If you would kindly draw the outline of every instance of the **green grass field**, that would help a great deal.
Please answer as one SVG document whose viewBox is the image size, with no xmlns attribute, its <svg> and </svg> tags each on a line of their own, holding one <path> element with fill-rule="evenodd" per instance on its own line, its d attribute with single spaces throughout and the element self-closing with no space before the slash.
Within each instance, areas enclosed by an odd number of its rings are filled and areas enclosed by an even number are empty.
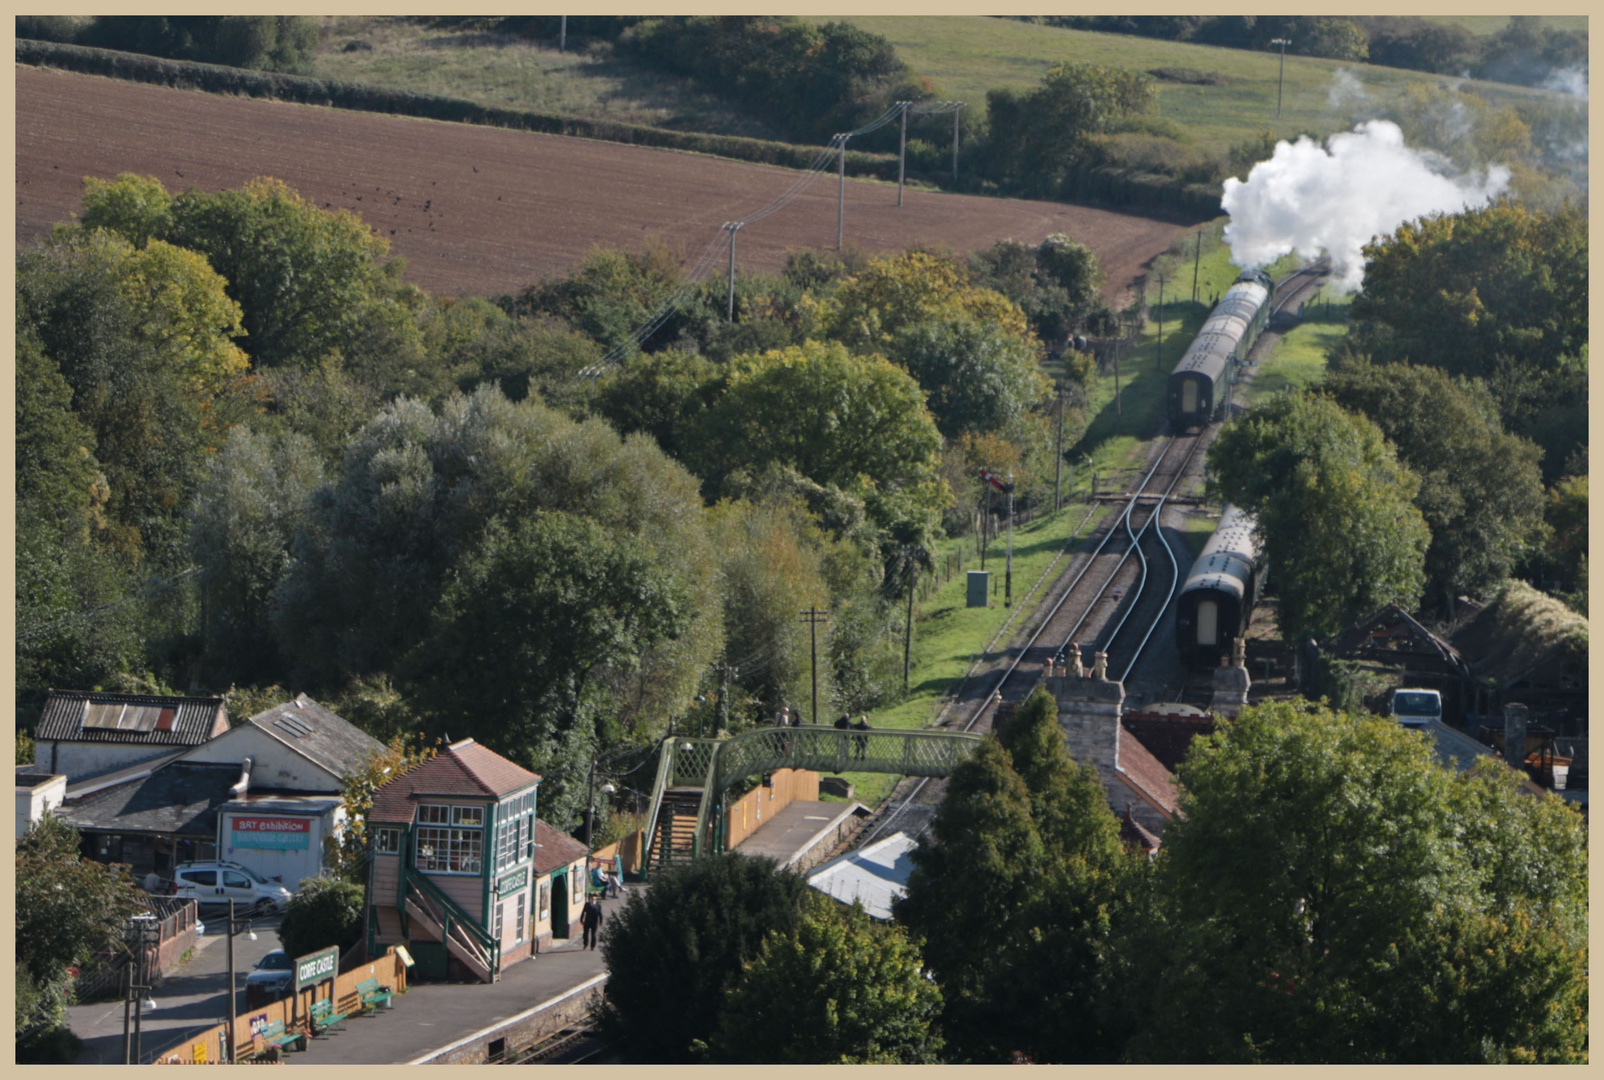
<svg viewBox="0 0 1604 1080">
<path fill-rule="evenodd" d="M 614 58 L 605 46 L 588 53 L 571 49 L 560 54 L 551 43 L 533 43 L 512 36 L 421 27 L 397 17 L 359 16 L 324 16 L 317 19 L 323 37 L 316 53 L 316 75 L 321 78 L 360 82 L 416 92 L 457 97 L 491 106 L 668 128 L 773 139 L 773 132 L 683 80 L 647 71 Z M 372 49 L 343 50 L 352 41 L 366 42 Z"/>
<path fill-rule="evenodd" d="M 905 63 L 932 80 L 939 94 L 983 109 L 987 89 L 1030 90 L 1054 63 L 1083 60 L 1144 71 L 1161 67 L 1184 67 L 1225 76 L 1225 84 L 1209 86 L 1160 82 L 1158 114 L 1183 126 L 1203 150 L 1218 154 L 1267 130 L 1278 138 L 1310 133 L 1322 136 L 1351 127 L 1361 117 L 1349 104 L 1332 103 L 1333 75 L 1341 67 L 1355 72 L 1371 96 L 1370 102 L 1387 102 L 1410 83 L 1435 78 L 1422 73 L 1333 60 L 1287 56 L 1282 119 L 1275 118 L 1279 55 L 1118 35 L 1077 31 L 984 16 L 851 16 L 848 21 L 891 39 Z M 1467 79 L 1462 87 L 1496 102 L 1546 94 L 1541 91 Z M 1544 20 L 1562 26 L 1563 19 Z"/>
<path fill-rule="evenodd" d="M 954 563 L 952 576 L 916 603 L 913 660 L 910 672 L 910 698 L 869 715 L 873 727 L 913 729 L 926 727 L 934 720 L 943 697 L 964 677 L 978 653 L 1014 615 L 999 646 L 1019 630 L 1019 621 L 1041 597 L 1054 574 L 1043 575 L 1072 534 L 1082 535 L 1088 508 L 1084 502 L 1068 501 L 1062 511 L 1047 514 L 1014 529 L 1014 607 L 1003 607 L 1003 589 L 1005 537 L 996 538 L 989 550 L 986 569 L 992 572 L 995 589 L 990 607 L 966 607 L 967 571 L 981 568 L 972 537 L 943 543 L 937 550 L 937 566 L 945 568 L 947 555 L 963 551 L 962 571 Z M 897 778 L 888 775 L 848 773 L 848 780 L 857 786 L 857 798 L 872 806 L 887 794 Z M 1075 491 L 1085 492 L 1085 478 L 1077 474 Z"/>
</svg>

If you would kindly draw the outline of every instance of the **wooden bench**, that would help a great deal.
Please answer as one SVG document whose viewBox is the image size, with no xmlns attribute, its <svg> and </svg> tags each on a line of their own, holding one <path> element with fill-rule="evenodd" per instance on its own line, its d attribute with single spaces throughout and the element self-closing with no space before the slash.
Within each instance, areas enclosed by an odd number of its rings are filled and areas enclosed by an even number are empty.
<svg viewBox="0 0 1604 1080">
<path fill-rule="evenodd" d="M 375 978 L 361 982 L 356 986 L 355 991 L 359 997 L 364 1011 L 371 1011 L 381 1006 L 390 1007 L 393 991 L 380 985 L 379 980 Z"/>
<path fill-rule="evenodd" d="M 348 1017 L 350 1013 L 336 1011 L 334 1007 L 333 998 L 316 1000 L 312 1005 L 310 1011 L 315 1037 L 324 1037 L 327 1032 Z"/>
<path fill-rule="evenodd" d="M 306 1034 L 298 1031 L 286 1031 L 283 1021 L 272 1021 L 254 1033 L 254 1038 L 259 1039 L 268 1045 L 288 1051 L 297 1042 L 301 1050 L 306 1050 Z"/>
</svg>

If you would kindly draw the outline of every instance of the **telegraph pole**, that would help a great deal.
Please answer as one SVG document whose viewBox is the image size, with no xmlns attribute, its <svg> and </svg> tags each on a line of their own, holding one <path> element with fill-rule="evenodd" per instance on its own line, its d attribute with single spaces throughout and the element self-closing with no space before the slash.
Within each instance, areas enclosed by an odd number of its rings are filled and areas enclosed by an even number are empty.
<svg viewBox="0 0 1604 1080">
<path fill-rule="evenodd" d="M 1156 348 L 1156 370 L 1162 371 L 1163 367 L 1162 356 L 1163 326 L 1163 301 L 1166 278 L 1161 272 L 1158 276 L 1160 291 L 1157 320 L 1158 326 L 1158 334 Z"/>
<path fill-rule="evenodd" d="M 1195 251 L 1194 258 L 1194 277 L 1192 285 L 1192 293 L 1191 300 L 1195 303 L 1197 299 L 1198 283 L 1198 276 L 1203 229 L 1201 226 L 1196 235 Z"/>
<path fill-rule="evenodd" d="M 1058 407 L 1056 441 L 1055 466 L 1055 512 L 1062 509 L 1062 483 L 1064 408 L 1064 379 L 1061 374 L 1058 382 L 1057 393 L 1057 403 Z"/>
<path fill-rule="evenodd" d="M 728 299 L 727 322 L 733 322 L 736 246 L 736 235 L 745 222 L 727 222 L 721 227 L 730 232 L 728 271 Z"/>
<path fill-rule="evenodd" d="M 846 134 L 841 134 L 836 137 L 840 139 L 839 158 L 838 211 L 838 225 L 836 250 L 840 251 L 842 247 L 844 231 L 844 176 L 845 154 L 847 143 L 850 136 Z"/>
<path fill-rule="evenodd" d="M 1278 82 L 1277 119 L 1281 119 L 1282 111 L 1282 93 L 1284 85 L 1284 71 L 1285 49 L 1291 43 L 1290 39 L 1278 38 L 1272 40 L 1269 44 L 1280 46 L 1280 72 Z"/>
<path fill-rule="evenodd" d="M 902 549 L 909 573 L 907 608 L 907 620 L 905 628 L 904 673 L 904 693 L 908 693 L 911 662 L 911 634 L 914 604 L 914 589 L 918 566 L 912 555 L 918 549 L 913 545 L 904 545 Z"/>
<path fill-rule="evenodd" d="M 731 677 L 738 677 L 739 669 L 726 663 L 716 665 L 721 677 L 718 705 L 718 724 L 719 730 L 729 730 L 729 685 Z M 699 728 L 698 735 L 702 733 Z"/>
<path fill-rule="evenodd" d="M 567 16 L 563 14 L 560 18 L 559 53 L 565 51 L 566 35 L 566 28 Z"/>
<path fill-rule="evenodd" d="M 903 206 L 907 125 L 908 111 L 913 102 L 907 101 L 897 102 L 901 109 L 901 126 L 899 148 L 899 173 L 897 206 Z"/>
<path fill-rule="evenodd" d="M 959 138 L 959 116 L 964 103 L 960 103 L 954 111 L 953 132 L 953 181 L 957 182 L 958 176 Z"/>
<path fill-rule="evenodd" d="M 1014 494 L 1015 486 L 1011 469 L 1006 487 L 1007 499 L 1008 526 L 1007 557 L 1005 575 L 1005 607 L 1011 607 L 1011 581 L 1014 519 Z"/>
<path fill-rule="evenodd" d="M 810 723 L 819 724 L 817 708 L 818 700 L 817 651 L 817 626 L 828 620 L 828 612 L 811 605 L 807 610 L 800 613 L 801 618 L 810 625 L 810 641 L 812 708 Z"/>
</svg>

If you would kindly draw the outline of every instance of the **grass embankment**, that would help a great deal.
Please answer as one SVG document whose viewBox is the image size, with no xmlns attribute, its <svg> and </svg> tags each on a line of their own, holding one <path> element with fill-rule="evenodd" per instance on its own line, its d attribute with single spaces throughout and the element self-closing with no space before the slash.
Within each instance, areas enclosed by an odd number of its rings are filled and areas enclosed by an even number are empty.
<svg viewBox="0 0 1604 1080">
<path fill-rule="evenodd" d="M 1338 68 L 1353 71 L 1369 94 L 1368 106 L 1395 99 L 1409 83 L 1438 79 L 1426 73 L 1293 55 L 1287 56 L 1281 118 L 1275 116 L 1280 55 L 1111 34 L 1084 32 L 983 16 L 853 16 L 846 20 L 891 39 L 904 63 L 932 80 L 939 94 L 984 110 L 987 89 L 1030 90 L 1055 63 L 1083 60 L 1143 71 L 1159 68 L 1188 68 L 1224 77 L 1218 86 L 1159 82 L 1158 116 L 1180 123 L 1204 151 L 1218 154 L 1267 130 L 1279 139 L 1307 132 L 1325 135 L 1350 128 L 1357 119 L 1351 99 L 1333 98 L 1333 77 Z M 1524 97 L 1553 96 L 1543 91 L 1467 79 L 1459 86 L 1498 104 Z M 1564 20 L 1544 20 L 1559 27 Z"/>
<path fill-rule="evenodd" d="M 508 35 L 426 28 L 399 17 L 361 16 L 324 16 L 318 18 L 322 39 L 316 50 L 314 74 L 320 78 L 360 82 L 400 90 L 457 97 L 488 106 L 689 131 L 760 138 L 776 137 L 764 125 L 697 88 L 689 80 L 653 72 L 614 57 L 608 45 L 559 53 L 553 41 L 534 42 Z M 371 46 L 343 51 L 351 41 Z"/>
<path fill-rule="evenodd" d="M 1062 564 L 1051 575 L 1045 572 L 1073 535 L 1084 535 L 1088 506 L 1082 501 L 1070 501 L 1073 494 L 1083 497 L 1087 489 L 1086 477 L 1077 471 L 1073 490 L 1065 474 L 1066 505 L 1062 511 L 1043 515 L 1014 530 L 1014 607 L 1003 607 L 1006 535 L 992 541 L 985 564 L 995 586 L 989 607 L 966 607 L 967 571 L 981 568 L 973 537 L 943 543 L 936 551 L 939 585 L 916 601 L 913 657 L 908 700 L 869 714 L 870 725 L 877 728 L 921 729 L 932 724 L 945 696 L 958 686 L 981 650 L 1008 624 L 997 647 L 1001 647 L 1018 631 L 1021 619 L 1039 600 Z M 871 773 L 848 773 L 846 778 L 857 786 L 857 799 L 873 806 L 888 793 L 898 777 Z M 944 580 L 949 556 L 962 552 L 962 568 L 954 558 L 951 575 Z"/>
</svg>

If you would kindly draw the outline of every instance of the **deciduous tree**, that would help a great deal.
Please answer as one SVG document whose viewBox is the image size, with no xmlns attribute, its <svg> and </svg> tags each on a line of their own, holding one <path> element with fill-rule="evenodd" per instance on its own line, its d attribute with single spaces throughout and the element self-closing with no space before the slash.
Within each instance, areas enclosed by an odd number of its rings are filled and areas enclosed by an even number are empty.
<svg viewBox="0 0 1604 1080">
<path fill-rule="evenodd" d="M 1468 775 L 1439 767 L 1424 737 L 1381 719 L 1360 719 L 1298 702 L 1254 707 L 1194 746 L 1180 770 L 1184 814 L 1167 827 L 1158 881 L 1156 933 L 1131 944 L 1148 964 L 1132 985 L 1154 991 L 1134 1007 L 1178 1022 L 1144 1025 L 1133 1046 L 1135 1060 L 1174 1062 L 1419 1062 L 1576 1061 L 1585 1057 L 1585 840 L 1579 817 L 1555 797 L 1520 793 L 1514 774 L 1496 764 Z"/>
<path fill-rule="evenodd" d="M 738 1064 L 929 1064 L 937 1062 L 942 1043 L 935 1024 L 940 1011 L 941 993 L 923 974 L 917 943 L 898 926 L 873 923 L 860 907 L 809 911 L 789 933 L 771 933 L 754 959 L 746 965 L 725 1000 L 708 1056 L 711 1061 Z"/>
<path fill-rule="evenodd" d="M 602 928 L 602 951 L 609 975 L 599 1019 L 603 1034 L 628 1062 L 659 1064 L 693 1063 L 701 1059 L 702 1049 L 715 1030 L 729 991 L 745 964 L 755 959 L 769 933 L 789 934 L 809 906 L 826 902 L 796 872 L 778 869 L 772 859 L 728 853 L 707 857 L 654 878 L 650 890 L 632 892 L 626 905 Z"/>
<path fill-rule="evenodd" d="M 1418 602 L 1424 582 L 1424 556 L 1431 534 L 1413 501 L 1420 481 L 1396 459 L 1394 451 L 1372 421 L 1348 413 L 1324 396 L 1285 392 L 1225 426 L 1207 453 L 1214 484 L 1224 499 L 1257 515 L 1257 527 L 1279 596 L 1279 625 L 1288 641 L 1308 632 L 1323 637 L 1365 616 L 1391 600 L 1410 610 Z"/>
</svg>

